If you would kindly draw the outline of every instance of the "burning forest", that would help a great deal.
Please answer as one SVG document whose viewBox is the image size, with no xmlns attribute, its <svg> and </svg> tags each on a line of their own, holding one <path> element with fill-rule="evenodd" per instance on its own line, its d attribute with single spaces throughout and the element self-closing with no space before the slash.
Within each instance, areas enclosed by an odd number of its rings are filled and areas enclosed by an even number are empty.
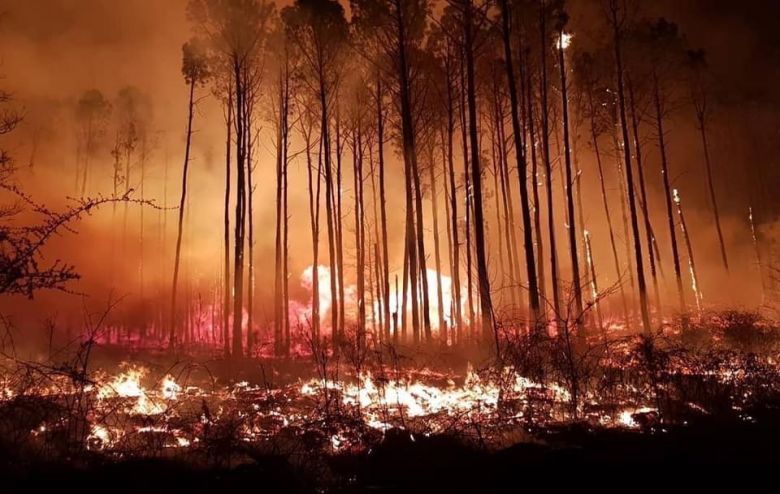
<svg viewBox="0 0 780 494">
<path fill-rule="evenodd" d="M 0 83 L 0 451 L 3 476 L 24 487 L 54 479 L 64 482 L 95 476 L 149 490 L 208 491 L 257 482 L 282 492 L 407 492 L 417 488 L 499 490 L 522 467 L 596 462 L 778 462 L 780 382 L 780 204 L 777 199 L 780 41 L 772 21 L 780 11 L 774 4 L 613 0 L 193 0 L 121 2 L 46 0 L 3 6 L 0 27 L 3 79 Z"/>
</svg>

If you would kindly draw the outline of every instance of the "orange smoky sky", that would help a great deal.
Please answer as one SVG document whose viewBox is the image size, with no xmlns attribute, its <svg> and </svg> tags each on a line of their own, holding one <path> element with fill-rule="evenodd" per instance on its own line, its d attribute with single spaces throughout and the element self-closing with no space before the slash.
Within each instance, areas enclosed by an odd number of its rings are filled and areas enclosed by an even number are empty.
<svg viewBox="0 0 780 494">
<path fill-rule="evenodd" d="M 0 24 L 1 83 L 25 115 L 23 126 L 4 140 L 4 146 L 14 157 L 18 170 L 16 179 L 38 200 L 57 208 L 79 192 L 75 177 L 77 146 L 74 109 L 83 92 L 96 88 L 113 104 L 122 88 L 136 87 L 147 103 L 147 136 L 143 166 L 137 150 L 131 180 L 135 198 L 151 199 L 161 208 L 171 208 L 178 201 L 186 129 L 187 87 L 181 75 L 181 46 L 193 33 L 185 14 L 187 0 L 35 0 L 2 2 Z M 717 304 L 755 306 L 761 302 L 761 285 L 747 217 L 752 194 L 749 170 L 756 158 L 752 137 L 761 141 L 777 135 L 777 115 L 769 103 L 760 104 L 765 86 L 777 81 L 777 65 L 759 70 L 757 53 L 769 43 L 753 30 L 755 19 L 735 17 L 722 1 L 705 16 L 699 15 L 711 2 L 661 2 L 650 8 L 679 22 L 691 41 L 711 50 L 714 69 L 750 103 L 728 102 L 717 112 L 712 130 L 717 192 L 723 203 L 723 224 L 732 267 L 730 275 L 721 269 L 717 242 L 705 188 L 700 146 L 690 110 L 682 109 L 670 122 L 670 161 L 674 184 L 682 195 L 695 248 L 705 300 Z M 47 257 L 73 263 L 83 278 L 70 287 L 76 294 L 45 293 L 32 302 L 14 300 L 16 316 L 38 323 L 53 317 L 62 325 L 80 326 L 87 311 L 96 311 L 110 297 L 124 297 L 120 312 L 130 318 L 134 311 L 162 312 L 171 281 L 176 215 L 174 210 L 122 205 L 102 208 L 76 226 L 77 234 L 64 233 L 48 247 Z M 198 89 L 184 249 L 183 269 L 191 303 L 209 303 L 221 274 L 225 123 L 221 108 L 207 87 Z M 256 281 L 260 320 L 268 320 L 272 311 L 275 208 L 275 142 L 272 122 L 262 122 L 257 149 L 254 201 Z M 290 287 L 293 298 L 305 303 L 308 293 L 299 278 L 312 261 L 306 174 L 300 137 L 293 135 L 290 171 Z M 593 156 L 585 127 L 577 130 L 576 165 L 581 169 L 585 226 L 592 236 L 594 259 L 605 287 L 616 282 Z M 674 286 L 657 152 L 649 141 L 646 147 L 649 206 L 661 252 L 661 281 L 663 296 L 672 303 Z M 403 169 L 394 144 L 387 147 L 391 277 L 400 273 L 403 253 Z M 113 135 L 110 123 L 91 161 L 88 194 L 112 194 L 112 151 Z M 593 43 L 599 38 L 599 2 L 571 2 L 573 43 Z M 492 175 L 487 171 L 485 200 L 491 277 L 499 288 L 497 226 Z M 346 256 L 351 259 L 353 244 L 351 170 L 344 180 Z M 559 238 L 565 239 L 564 205 L 558 169 L 554 170 Z M 612 149 L 606 156 L 609 193 L 616 199 L 618 190 Z M 430 194 L 425 196 L 426 245 L 432 245 Z M 559 239 L 559 256 L 568 270 L 567 244 Z M 748 131 L 744 124 L 759 121 L 765 136 Z M 439 203 L 441 235 L 444 243 L 445 207 Z M 327 242 L 321 241 L 320 262 L 327 260 Z M 619 203 L 615 199 L 612 215 L 620 225 Z M 347 278 L 352 279 L 355 264 L 347 260 Z M 769 81 L 744 81 L 764 73 Z M 442 271 L 449 272 L 447 257 L 443 251 Z M 618 243 L 626 248 L 621 225 Z"/>
</svg>

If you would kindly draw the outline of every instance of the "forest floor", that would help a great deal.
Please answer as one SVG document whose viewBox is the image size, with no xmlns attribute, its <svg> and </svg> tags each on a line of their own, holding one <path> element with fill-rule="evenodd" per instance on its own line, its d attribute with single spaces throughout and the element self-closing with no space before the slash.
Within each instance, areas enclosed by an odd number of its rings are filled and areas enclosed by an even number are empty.
<svg viewBox="0 0 780 494">
<path fill-rule="evenodd" d="M 574 417 L 570 409 L 572 383 L 566 384 L 555 362 L 546 362 L 546 381 L 533 381 L 516 369 L 522 361 L 492 366 L 476 352 L 417 351 L 412 358 L 376 355 L 364 361 L 272 358 L 227 360 L 205 353 L 177 358 L 163 351 L 135 350 L 109 345 L 96 347 L 90 357 L 88 376 L 73 373 L 73 364 L 0 361 L 0 484 L 5 492 L 69 491 L 172 492 L 220 492 L 241 491 L 327 493 L 396 492 L 516 492 L 518 479 L 539 477 L 539 470 L 549 470 L 556 485 L 571 483 L 575 477 L 559 474 L 580 467 L 623 465 L 644 472 L 643 482 L 652 481 L 655 466 L 678 468 L 685 465 L 780 465 L 780 373 L 776 341 L 763 337 L 757 343 L 772 350 L 758 355 L 744 344 L 715 347 L 712 341 L 693 349 L 672 344 L 654 349 L 653 366 L 642 361 L 641 339 L 616 346 L 593 362 L 578 359 L 581 398 Z M 594 486 L 605 479 L 596 475 Z"/>
<path fill-rule="evenodd" d="M 708 466 L 731 467 L 735 465 L 758 467 L 780 464 L 780 413 L 776 412 L 754 423 L 706 421 L 685 426 L 673 426 L 656 433 L 622 430 L 594 430 L 574 425 L 547 432 L 532 443 L 522 443 L 497 451 L 487 451 L 474 448 L 451 436 L 420 437 L 413 441 L 405 431 L 389 432 L 382 444 L 367 452 L 327 456 L 328 479 L 318 478 L 295 467 L 283 456 L 266 455 L 232 468 L 198 468 L 183 460 L 163 459 L 140 459 L 109 461 L 98 457 L 78 467 L 62 462 L 45 462 L 27 465 L 24 469 L 3 466 L 0 471 L 5 492 L 41 492 L 45 489 L 57 492 L 187 492 L 369 493 L 442 492 L 515 492 L 524 479 L 548 480 L 558 487 L 571 485 L 596 487 L 608 483 L 604 472 L 619 472 L 622 466 L 637 474 L 645 487 L 659 482 L 650 472 L 682 471 L 690 466 L 696 469 Z M 566 473 L 585 472 L 585 467 L 592 474 L 567 478 Z"/>
</svg>

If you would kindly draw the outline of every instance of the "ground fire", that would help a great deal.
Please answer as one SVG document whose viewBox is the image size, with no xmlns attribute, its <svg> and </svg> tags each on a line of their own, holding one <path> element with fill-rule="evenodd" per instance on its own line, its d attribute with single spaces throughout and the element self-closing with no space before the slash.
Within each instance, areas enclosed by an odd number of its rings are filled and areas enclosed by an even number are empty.
<svg viewBox="0 0 780 494">
<path fill-rule="evenodd" d="M 120 2 L 43 0 L 9 6 L 0 20 L 3 81 L 0 99 L 0 474 L 29 487 L 40 479 L 103 478 L 142 490 L 212 490 L 258 483 L 286 492 L 445 491 L 495 491 L 524 466 L 589 462 L 778 462 L 780 383 L 780 278 L 778 216 L 780 101 L 777 96 L 780 43 L 774 24 L 780 7 L 703 1 L 565 0 L 191 0 Z"/>
</svg>

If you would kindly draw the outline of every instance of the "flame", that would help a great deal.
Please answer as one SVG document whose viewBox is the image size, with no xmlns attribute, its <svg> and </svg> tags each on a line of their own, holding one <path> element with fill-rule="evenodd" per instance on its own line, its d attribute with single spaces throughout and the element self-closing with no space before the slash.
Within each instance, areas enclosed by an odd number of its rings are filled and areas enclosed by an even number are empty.
<svg viewBox="0 0 780 494">
<path fill-rule="evenodd" d="M 168 400 L 176 400 L 178 396 L 181 391 L 181 386 L 176 383 L 172 376 L 166 375 L 163 379 L 161 385 L 161 393 L 163 397 Z"/>
<path fill-rule="evenodd" d="M 573 34 L 567 33 L 562 33 L 558 40 L 556 48 L 562 49 L 565 50 L 571 45 L 573 37 Z"/>
</svg>

